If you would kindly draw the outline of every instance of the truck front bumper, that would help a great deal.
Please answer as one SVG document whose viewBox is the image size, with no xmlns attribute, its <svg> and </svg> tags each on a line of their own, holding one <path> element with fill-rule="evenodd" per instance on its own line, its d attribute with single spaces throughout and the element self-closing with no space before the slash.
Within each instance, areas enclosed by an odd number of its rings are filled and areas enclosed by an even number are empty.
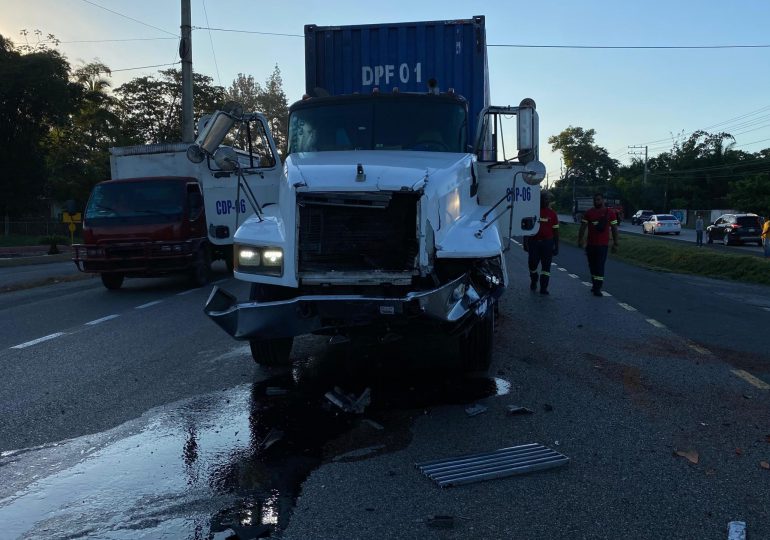
<svg viewBox="0 0 770 540">
<path fill-rule="evenodd" d="M 491 305 L 493 294 L 481 294 L 472 283 L 469 275 L 465 274 L 435 289 L 409 293 L 402 297 L 375 297 L 355 295 L 311 295 L 271 302 L 247 302 L 239 304 L 234 296 L 215 286 L 204 308 L 204 312 L 229 334 L 237 339 L 269 339 L 294 336 L 344 328 L 361 327 L 383 322 L 423 317 L 439 322 L 457 323 L 472 313 L 482 316 Z"/>
<path fill-rule="evenodd" d="M 128 275 L 145 276 L 160 275 L 183 271 L 192 268 L 197 244 L 190 240 L 176 242 L 136 242 L 89 244 L 73 244 L 73 261 L 80 271 L 88 273 L 122 273 Z"/>
</svg>

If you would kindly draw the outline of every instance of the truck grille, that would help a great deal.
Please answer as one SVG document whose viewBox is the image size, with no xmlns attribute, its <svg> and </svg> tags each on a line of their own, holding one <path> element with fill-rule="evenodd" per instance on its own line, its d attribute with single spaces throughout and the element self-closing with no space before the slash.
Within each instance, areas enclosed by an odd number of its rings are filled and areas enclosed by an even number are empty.
<svg viewBox="0 0 770 540">
<path fill-rule="evenodd" d="M 379 193 L 343 193 L 299 194 L 297 199 L 299 222 L 299 251 L 298 272 L 354 271 L 378 270 L 387 271 L 414 271 L 419 242 L 417 232 L 417 215 L 418 195 L 413 193 Z"/>
</svg>

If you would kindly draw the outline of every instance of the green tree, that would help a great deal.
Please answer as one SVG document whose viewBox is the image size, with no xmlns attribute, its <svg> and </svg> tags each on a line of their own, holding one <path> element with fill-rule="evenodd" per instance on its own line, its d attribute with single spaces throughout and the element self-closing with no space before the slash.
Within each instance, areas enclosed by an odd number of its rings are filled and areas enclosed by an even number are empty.
<svg viewBox="0 0 770 540">
<path fill-rule="evenodd" d="M 181 137 L 182 114 L 181 105 L 181 84 L 182 78 L 180 70 L 168 69 L 159 72 L 159 77 L 148 76 L 136 78 L 118 87 L 115 92 L 118 99 L 118 109 L 123 128 L 123 144 L 148 144 L 179 141 Z M 222 87 L 213 85 L 212 77 L 193 73 L 193 96 L 194 118 L 196 122 L 202 116 L 222 107 L 225 99 L 225 92 Z"/>
<path fill-rule="evenodd" d="M 67 125 L 82 92 L 79 86 L 69 81 L 69 64 L 58 52 L 38 46 L 25 54 L 17 51 L 11 41 L 0 36 L 0 161 L 3 165 L 0 169 L 0 212 L 7 217 L 36 213 L 41 210 L 46 174 L 45 160 L 47 149 L 44 141 L 52 129 Z"/>
<path fill-rule="evenodd" d="M 120 136 L 120 122 L 115 110 L 118 101 L 108 92 L 111 85 L 109 78 L 111 71 L 106 65 L 98 61 L 94 61 L 75 70 L 71 77 L 83 90 L 77 111 L 73 114 L 69 125 L 52 129 L 47 138 L 49 150 L 47 162 L 49 169 L 49 179 L 48 192 L 53 199 L 61 201 L 73 199 L 83 206 L 93 186 L 98 182 L 109 178 L 109 147 L 115 145 Z"/>
<path fill-rule="evenodd" d="M 227 100 L 236 102 L 243 106 L 243 110 L 249 112 L 262 112 L 268 121 L 270 130 L 280 153 L 285 156 L 287 146 L 288 124 L 288 102 L 282 86 L 282 80 L 280 68 L 276 65 L 273 72 L 267 79 L 263 86 L 256 82 L 253 76 L 240 73 L 227 90 L 226 94 Z"/>
<path fill-rule="evenodd" d="M 562 209 L 572 208 L 572 196 L 573 188 L 577 196 L 586 196 L 596 191 L 606 192 L 610 185 L 609 180 L 618 170 L 619 163 L 610 157 L 606 149 L 595 144 L 595 130 L 569 126 L 560 133 L 549 137 L 548 141 L 553 151 L 561 152 L 566 170 L 562 178 L 556 181 L 554 191 L 558 207 Z"/>
<path fill-rule="evenodd" d="M 728 201 L 731 207 L 740 210 L 754 212 L 766 217 L 770 216 L 770 173 L 765 173 L 734 181 L 730 183 L 730 192 L 728 196 Z"/>
</svg>

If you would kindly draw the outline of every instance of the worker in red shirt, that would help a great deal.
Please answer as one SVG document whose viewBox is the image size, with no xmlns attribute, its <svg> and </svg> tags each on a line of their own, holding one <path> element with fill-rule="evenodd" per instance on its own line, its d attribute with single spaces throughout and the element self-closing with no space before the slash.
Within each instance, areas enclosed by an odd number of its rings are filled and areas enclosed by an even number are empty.
<svg viewBox="0 0 770 540">
<path fill-rule="evenodd" d="M 549 193 L 544 191 L 540 195 L 540 207 L 539 230 L 533 237 L 524 237 L 524 248 L 528 253 L 528 263 L 530 275 L 530 290 L 536 291 L 539 279 L 540 289 L 540 294 L 547 295 L 550 278 L 550 269 L 553 256 L 558 254 L 559 240 L 559 223 L 557 214 L 549 207 Z M 541 272 L 538 276 L 538 265 L 541 265 Z"/>
<path fill-rule="evenodd" d="M 604 278 L 605 263 L 607 256 L 610 233 L 611 230 L 613 242 L 612 253 L 616 252 L 619 246 L 617 224 L 617 217 L 614 211 L 606 207 L 602 193 L 595 193 L 594 198 L 594 207 L 584 213 L 578 235 L 578 247 L 585 247 L 593 285 L 591 291 L 596 296 L 601 297 Z M 588 232 L 586 245 L 584 241 L 586 229 Z"/>
</svg>

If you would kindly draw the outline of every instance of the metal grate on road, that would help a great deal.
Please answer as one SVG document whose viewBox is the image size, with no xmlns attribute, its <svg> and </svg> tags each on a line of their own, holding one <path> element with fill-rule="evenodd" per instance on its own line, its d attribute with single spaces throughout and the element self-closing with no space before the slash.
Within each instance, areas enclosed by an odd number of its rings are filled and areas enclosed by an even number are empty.
<svg viewBox="0 0 770 540">
<path fill-rule="evenodd" d="M 441 487 L 448 487 L 531 472 L 565 465 L 569 462 L 569 458 L 551 449 L 536 443 L 505 448 L 489 452 L 462 456 L 418 463 L 414 464 L 420 471 L 434 481 Z"/>
</svg>

